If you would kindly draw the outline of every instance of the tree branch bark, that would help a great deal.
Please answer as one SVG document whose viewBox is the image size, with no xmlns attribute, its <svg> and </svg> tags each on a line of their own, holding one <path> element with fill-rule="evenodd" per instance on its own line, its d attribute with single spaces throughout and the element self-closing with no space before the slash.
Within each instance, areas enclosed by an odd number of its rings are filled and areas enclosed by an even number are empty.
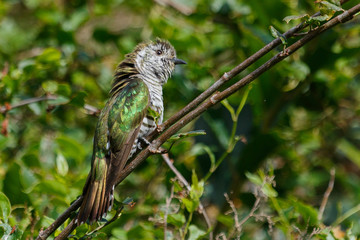
<svg viewBox="0 0 360 240">
<path fill-rule="evenodd" d="M 282 43 L 279 38 L 271 42 L 240 64 L 225 74 L 208 89 L 201 94 L 189 104 L 165 122 L 147 139 L 151 141 L 151 144 L 138 154 L 126 167 L 122 172 L 117 182 L 118 185 L 121 182 L 138 166 L 149 156 L 151 155 L 150 148 L 157 149 L 169 138 L 187 124 L 199 116 L 208 109 L 237 91 L 257 78 L 263 73 L 271 68 L 279 62 L 286 58 L 311 40 L 319 35 L 323 32 L 341 23 L 344 23 L 351 19 L 354 15 L 360 11 L 360 3 L 308 33 L 303 37 L 287 48 L 273 57 L 261 66 L 223 91 L 217 92 L 219 88 L 246 68 L 273 49 Z M 40 232 L 38 239 L 45 239 L 53 232 L 69 217 L 71 212 L 76 210 L 81 204 L 82 198 L 80 197 L 52 224 L 45 230 Z M 65 239 L 77 226 L 72 221 L 56 239 Z M 302 23 L 283 34 L 289 38 L 308 25 Z M 346 0 L 342 2 L 343 4 Z"/>
<path fill-rule="evenodd" d="M 0 106 L 0 113 L 4 114 L 13 109 L 16 108 L 22 107 L 30 104 L 43 101 L 55 100 L 59 97 L 55 95 L 47 95 L 49 96 L 38 97 L 26 99 L 12 105 L 8 104 L 5 104 L 5 106 Z M 93 106 L 85 103 L 84 108 L 88 113 L 92 115 L 96 115 L 100 113 L 100 110 Z"/>
</svg>

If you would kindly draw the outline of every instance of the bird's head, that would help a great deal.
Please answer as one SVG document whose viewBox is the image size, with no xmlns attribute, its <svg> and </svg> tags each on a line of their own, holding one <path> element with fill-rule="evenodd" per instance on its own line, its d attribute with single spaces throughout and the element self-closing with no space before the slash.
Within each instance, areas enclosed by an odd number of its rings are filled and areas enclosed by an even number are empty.
<svg viewBox="0 0 360 240">
<path fill-rule="evenodd" d="M 140 74 L 152 78 L 160 84 L 164 84 L 171 75 L 174 69 L 176 64 L 186 64 L 186 62 L 180 59 L 176 58 L 176 52 L 173 46 L 167 41 L 159 39 L 157 39 L 154 42 L 142 43 L 137 46 L 132 54 L 134 55 L 132 57 L 135 61 L 135 65 Z"/>
</svg>

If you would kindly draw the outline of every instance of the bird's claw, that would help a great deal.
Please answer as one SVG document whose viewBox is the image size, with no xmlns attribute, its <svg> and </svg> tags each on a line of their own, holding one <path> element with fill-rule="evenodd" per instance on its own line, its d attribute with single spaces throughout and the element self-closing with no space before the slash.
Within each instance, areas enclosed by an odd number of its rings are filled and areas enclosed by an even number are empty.
<svg viewBox="0 0 360 240">
<path fill-rule="evenodd" d="M 168 150 L 160 147 L 161 148 L 157 148 L 152 145 L 149 146 L 149 151 L 154 154 L 163 154 L 168 153 Z"/>
<path fill-rule="evenodd" d="M 154 145 L 150 143 L 147 139 L 142 137 L 143 138 L 139 138 L 139 139 L 141 142 L 139 145 L 142 145 L 140 144 L 142 143 L 146 145 L 147 146 L 149 146 L 149 151 L 154 154 L 163 154 L 168 153 L 168 150 L 160 147 L 158 148 L 154 147 Z M 141 146 L 140 147 L 139 149 L 142 149 Z"/>
</svg>

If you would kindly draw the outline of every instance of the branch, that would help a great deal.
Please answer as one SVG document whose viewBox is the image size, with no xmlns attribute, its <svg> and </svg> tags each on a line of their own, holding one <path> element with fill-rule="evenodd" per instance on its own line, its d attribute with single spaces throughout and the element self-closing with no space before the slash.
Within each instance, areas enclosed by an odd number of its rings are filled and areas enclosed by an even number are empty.
<svg viewBox="0 0 360 240">
<path fill-rule="evenodd" d="M 281 44 L 281 39 L 276 39 L 270 43 L 239 65 L 230 71 L 226 73 L 208 89 L 205 91 L 189 104 L 168 120 L 158 127 L 158 131 L 154 131 L 148 140 L 152 140 L 150 145 L 142 151 L 130 162 L 122 172 L 119 177 L 116 184 L 121 182 L 138 166 L 151 154 L 150 148 L 157 149 L 170 137 L 186 125 L 208 109 L 237 91 L 254 80 L 279 62 L 289 56 L 301 47 L 317 36 L 340 23 L 344 23 L 351 19 L 354 15 L 360 11 L 360 4 L 357 5 L 334 18 L 309 33 L 289 47 L 269 60 L 264 64 L 222 92 L 216 92 L 222 85 L 234 77 L 261 57 L 277 46 Z M 291 37 L 295 33 L 307 26 L 306 24 L 302 23 L 283 34 L 287 38 Z M 82 198 L 76 200 L 81 202 L 75 207 L 72 205 L 68 208 L 74 211 L 81 205 Z M 57 221 L 58 227 L 67 219 L 65 218 L 62 222 L 57 219 L 52 225 Z M 47 237 L 57 228 L 55 228 L 50 231 L 45 230 L 49 235 L 42 235 Z M 70 215 L 71 211 L 66 210 L 61 216 L 67 213 L 68 218 Z M 66 231 L 76 229 L 75 224 Z M 154 138 L 163 132 L 158 138 Z M 66 237 L 58 239 L 65 239 Z"/>
<path fill-rule="evenodd" d="M 326 205 L 328 201 L 328 199 L 332 191 L 334 186 L 335 176 L 335 168 L 332 168 L 330 172 L 330 178 L 328 186 L 325 192 L 319 209 L 318 220 L 322 220 L 323 215 Z"/>
<path fill-rule="evenodd" d="M 30 98 L 19 102 L 12 105 L 8 104 L 5 104 L 5 106 L 0 106 L 0 113 L 4 114 L 13 109 L 28 105 L 34 103 L 44 101 L 55 100 L 59 97 L 55 95 L 49 95 L 47 96 Z M 84 108 L 90 115 L 98 115 L 100 112 L 100 110 L 95 107 L 85 103 Z"/>
<path fill-rule="evenodd" d="M 79 198 L 72 203 L 70 207 L 55 220 L 46 230 L 41 230 L 36 240 L 45 240 L 51 234 L 69 217 L 72 212 L 77 210 L 80 206 L 82 202 L 83 198 L 81 195 Z M 68 225 L 71 225 L 72 221 L 71 223 Z"/>
<path fill-rule="evenodd" d="M 38 102 L 51 100 L 55 100 L 57 97 L 52 95 L 48 95 L 50 96 L 38 97 L 32 98 L 21 101 L 18 103 L 12 105 L 8 105 L 2 106 L 0 108 L 0 113 L 6 113 L 12 109 L 20 107 L 34 103 Z"/>
</svg>

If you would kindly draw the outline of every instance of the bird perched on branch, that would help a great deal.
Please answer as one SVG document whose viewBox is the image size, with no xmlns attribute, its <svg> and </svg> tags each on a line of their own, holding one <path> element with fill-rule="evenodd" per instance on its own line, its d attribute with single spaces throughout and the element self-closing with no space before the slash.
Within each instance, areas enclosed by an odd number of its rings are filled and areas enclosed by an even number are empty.
<svg viewBox="0 0 360 240">
<path fill-rule="evenodd" d="M 132 155 L 140 146 L 140 141 L 150 134 L 163 121 L 163 102 L 162 87 L 167 81 L 177 64 L 186 64 L 183 60 L 176 58 L 176 52 L 172 45 L 168 42 L 157 38 L 155 42 L 142 43 L 136 46 L 133 52 L 126 55 L 124 60 L 119 64 L 115 72 L 113 83 L 110 92 L 110 96 L 104 108 L 101 112 L 97 125 L 94 138 L 93 151 L 91 170 L 89 174 L 83 190 L 83 201 L 75 221 L 76 224 L 80 225 L 88 220 L 90 224 L 103 218 L 112 207 L 114 199 L 114 189 L 117 179 L 124 168 L 128 160 Z"/>
</svg>

